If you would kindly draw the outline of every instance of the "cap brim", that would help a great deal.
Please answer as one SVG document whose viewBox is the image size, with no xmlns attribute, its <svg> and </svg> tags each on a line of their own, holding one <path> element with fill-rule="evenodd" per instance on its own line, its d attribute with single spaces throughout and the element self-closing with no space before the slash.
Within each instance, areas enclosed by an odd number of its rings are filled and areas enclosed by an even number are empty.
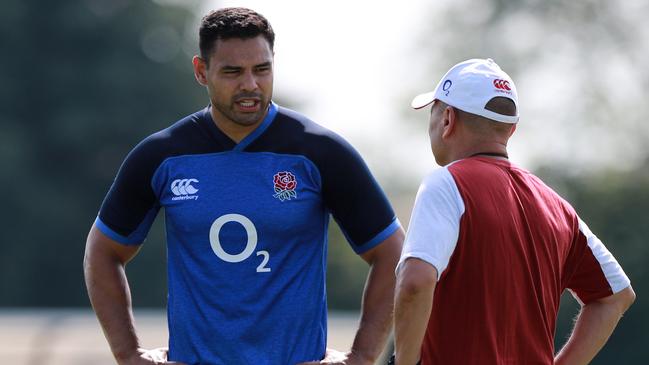
<svg viewBox="0 0 649 365">
<path fill-rule="evenodd" d="M 430 92 L 418 95 L 413 99 L 411 103 L 411 107 L 415 109 L 419 109 L 423 108 L 432 103 L 435 99 L 435 92 L 433 91 L 434 92 Z"/>
</svg>

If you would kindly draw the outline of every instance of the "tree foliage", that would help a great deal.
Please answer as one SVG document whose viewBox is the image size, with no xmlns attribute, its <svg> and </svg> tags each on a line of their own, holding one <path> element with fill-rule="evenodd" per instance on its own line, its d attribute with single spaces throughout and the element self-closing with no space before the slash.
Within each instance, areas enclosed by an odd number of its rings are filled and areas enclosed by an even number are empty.
<svg viewBox="0 0 649 365">
<path fill-rule="evenodd" d="M 194 81 L 188 57 L 177 44 L 193 14 L 180 8 L 163 7 L 148 1 L 65 0 L 49 2 L 31 0 L 8 2 L 0 13 L 0 33 L 3 55 L 0 59 L 0 71 L 2 107 L 0 111 L 0 185 L 4 187 L 3 198 L 0 265 L 1 287 L 0 306 L 60 306 L 83 305 L 87 303 L 81 267 L 86 234 L 123 158 L 140 139 L 208 103 L 204 92 Z M 154 270 L 159 278 L 164 272 L 164 250 L 159 250 Z M 149 280 L 147 286 L 164 287 L 164 280 Z"/>
<path fill-rule="evenodd" d="M 510 147 L 537 166 L 551 160 L 571 160 L 574 169 L 601 168 L 612 165 L 629 169 L 641 164 L 647 155 L 646 143 L 649 139 L 646 117 L 649 112 L 649 71 L 644 63 L 649 51 L 649 24 L 644 19 L 649 10 L 649 2 L 643 0 L 618 2 L 599 0 L 575 1 L 541 0 L 460 0 L 452 2 L 433 2 L 426 10 L 425 24 L 413 45 L 413 55 L 427 56 L 420 63 L 411 67 L 416 70 L 424 68 L 428 71 L 425 80 L 437 80 L 451 65 L 469 58 L 493 58 L 516 82 L 520 103 L 521 124 Z M 423 86 L 413 85 L 412 96 Z"/>
</svg>

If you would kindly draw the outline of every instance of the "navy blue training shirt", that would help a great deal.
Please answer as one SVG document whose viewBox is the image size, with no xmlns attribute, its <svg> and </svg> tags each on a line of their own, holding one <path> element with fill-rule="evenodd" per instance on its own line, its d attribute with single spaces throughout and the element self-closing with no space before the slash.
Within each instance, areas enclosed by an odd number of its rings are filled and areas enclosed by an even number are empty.
<svg viewBox="0 0 649 365">
<path fill-rule="evenodd" d="M 237 144 L 218 129 L 211 117 L 209 106 L 148 137 L 134 148 L 127 157 L 103 203 L 95 224 L 104 234 L 123 245 L 138 245 L 143 242 L 159 209 L 164 207 L 168 256 L 168 282 L 169 360 L 193 364 L 291 364 L 322 359 L 326 350 L 327 314 L 325 283 L 328 221 L 330 212 L 339 224 L 354 251 L 360 254 L 379 244 L 400 227 L 386 197 L 358 153 L 339 136 L 295 112 L 270 103 L 268 114 L 256 130 Z"/>
</svg>

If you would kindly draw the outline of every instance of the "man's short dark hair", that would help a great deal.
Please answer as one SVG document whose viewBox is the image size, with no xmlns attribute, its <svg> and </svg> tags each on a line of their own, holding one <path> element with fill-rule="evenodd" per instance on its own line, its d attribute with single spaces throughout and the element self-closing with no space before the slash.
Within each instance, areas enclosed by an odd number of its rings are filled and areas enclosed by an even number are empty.
<svg viewBox="0 0 649 365">
<path fill-rule="evenodd" d="M 250 9 L 239 7 L 231 7 L 212 11 L 203 17 L 199 30 L 199 45 L 201 56 L 205 61 L 209 61 L 210 56 L 214 50 L 217 40 L 225 40 L 233 38 L 247 39 L 254 38 L 261 35 L 268 41 L 271 50 L 273 50 L 275 34 L 268 20 L 260 14 Z"/>
<path fill-rule="evenodd" d="M 502 115 L 511 116 L 517 116 L 517 109 L 516 105 L 512 99 L 505 97 L 494 97 L 486 104 L 485 109 Z"/>
<path fill-rule="evenodd" d="M 511 129 L 515 124 L 500 122 L 475 114 L 463 111 L 455 107 L 453 107 L 461 121 L 469 128 L 473 131 L 482 134 L 498 133 L 499 134 L 511 134 Z M 486 104 L 485 109 L 502 115 L 513 116 L 517 115 L 517 108 L 512 99 L 505 97 L 494 97 Z M 449 105 L 438 100 L 437 102 L 440 103 L 442 108 L 449 106 Z"/>
</svg>

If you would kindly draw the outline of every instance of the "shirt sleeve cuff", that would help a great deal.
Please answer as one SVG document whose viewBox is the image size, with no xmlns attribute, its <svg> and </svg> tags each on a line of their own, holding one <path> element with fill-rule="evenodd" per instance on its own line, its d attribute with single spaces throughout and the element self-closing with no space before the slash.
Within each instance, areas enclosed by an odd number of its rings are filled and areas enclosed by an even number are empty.
<svg viewBox="0 0 649 365">
<path fill-rule="evenodd" d="M 112 229 L 102 221 L 100 217 L 98 216 L 95 221 L 95 226 L 105 235 L 118 243 L 125 245 L 139 245 L 144 242 L 144 238 L 137 234 L 137 231 L 132 234 L 128 236 L 124 236 L 118 233 Z"/>
<path fill-rule="evenodd" d="M 385 240 L 395 232 L 402 226 L 399 221 L 396 217 L 390 224 L 373 238 L 365 243 L 361 245 L 352 245 L 354 251 L 358 254 L 362 254 L 377 246 Z"/>
</svg>

